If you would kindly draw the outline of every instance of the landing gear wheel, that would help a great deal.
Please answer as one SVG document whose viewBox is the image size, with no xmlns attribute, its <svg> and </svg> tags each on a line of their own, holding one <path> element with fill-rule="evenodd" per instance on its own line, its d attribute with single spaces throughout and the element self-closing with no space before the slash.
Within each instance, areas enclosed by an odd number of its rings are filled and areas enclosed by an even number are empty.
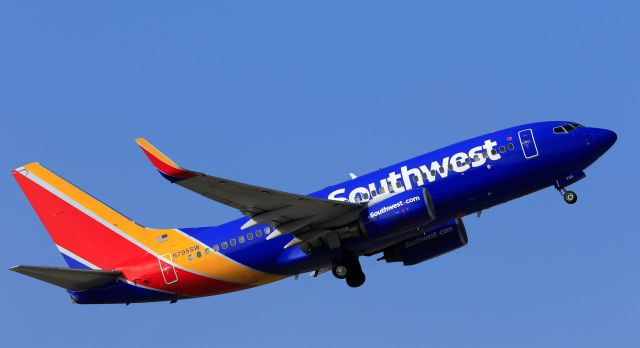
<svg viewBox="0 0 640 348">
<path fill-rule="evenodd" d="M 348 276 L 349 272 L 349 270 L 347 266 L 341 263 L 337 263 L 339 264 L 334 265 L 332 269 L 332 272 L 335 277 L 339 279 L 344 279 Z"/>
<path fill-rule="evenodd" d="M 346 279 L 347 285 L 354 288 L 360 286 L 364 283 L 366 279 L 365 275 L 362 271 L 362 269 L 358 259 L 356 256 L 348 256 L 340 260 L 335 263 L 332 268 L 332 272 L 335 277 L 339 279 Z"/>
<path fill-rule="evenodd" d="M 366 278 L 364 273 L 360 271 L 361 272 L 357 272 L 349 274 L 346 279 L 347 284 L 349 287 L 356 288 L 364 284 Z"/>
<path fill-rule="evenodd" d="M 348 266 L 348 271 L 346 277 L 346 282 L 349 287 L 355 288 L 363 285 L 366 279 L 365 275 L 362 271 L 361 266 L 357 257 L 350 260 L 346 263 Z"/>
<path fill-rule="evenodd" d="M 566 191 L 565 193 L 564 191 L 563 197 L 566 203 L 571 204 L 572 204 L 576 203 L 577 199 L 577 195 L 572 191 Z"/>
</svg>

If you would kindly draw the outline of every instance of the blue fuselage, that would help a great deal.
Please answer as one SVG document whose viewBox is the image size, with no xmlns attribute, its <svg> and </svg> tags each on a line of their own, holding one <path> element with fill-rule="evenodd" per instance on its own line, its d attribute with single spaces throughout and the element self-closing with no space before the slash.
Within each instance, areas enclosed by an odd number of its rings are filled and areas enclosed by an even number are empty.
<svg viewBox="0 0 640 348">
<path fill-rule="evenodd" d="M 582 171 L 590 165 L 612 146 L 616 139 L 616 134 L 606 129 L 588 128 L 574 124 L 562 132 L 557 128 L 570 123 L 555 121 L 528 124 L 490 133 L 454 144 L 323 189 L 309 195 L 318 198 L 366 203 L 373 194 L 391 189 L 396 193 L 426 188 L 437 206 L 436 219 L 428 224 L 435 226 L 459 217 L 477 212 L 550 186 L 561 188 L 572 183 L 571 178 L 581 178 Z M 344 240 L 341 248 L 333 251 L 326 247 L 307 252 L 297 247 L 283 248 L 293 237 L 286 236 L 270 240 L 257 236 L 249 240 L 245 237 L 248 232 L 255 236 L 254 231 L 263 231 L 267 226 L 259 225 L 247 230 L 239 229 L 248 219 L 241 218 L 219 226 L 180 229 L 236 261 L 260 271 L 285 275 L 290 275 L 330 266 L 333 260 L 346 250 L 357 255 L 369 255 L 416 235 L 420 230 L 392 231 L 385 235 L 375 237 L 364 235 Z M 238 240 L 241 235 L 244 242 L 222 249 L 222 244 L 228 245 L 231 239 Z"/>
</svg>

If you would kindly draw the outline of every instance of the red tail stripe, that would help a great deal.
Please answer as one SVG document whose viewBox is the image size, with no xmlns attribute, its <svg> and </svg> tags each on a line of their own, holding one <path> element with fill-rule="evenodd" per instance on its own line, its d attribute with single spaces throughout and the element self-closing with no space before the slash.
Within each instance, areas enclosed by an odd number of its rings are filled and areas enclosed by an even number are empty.
<svg viewBox="0 0 640 348">
<path fill-rule="evenodd" d="M 223 293 L 248 287 L 205 277 L 180 269 L 176 268 L 179 281 L 169 285 L 165 283 L 159 268 L 158 259 L 86 214 L 20 173 L 14 172 L 14 176 L 54 241 L 58 245 L 101 268 L 109 270 L 117 269 L 122 271 L 125 279 L 150 287 L 163 290 L 176 292 L 190 296 L 200 296 Z"/>
<path fill-rule="evenodd" d="M 156 168 L 163 173 L 169 176 L 179 178 L 190 178 L 195 176 L 195 173 L 185 170 L 181 168 L 176 168 L 164 162 L 159 159 L 154 155 L 145 149 L 146 148 L 141 147 L 141 148 L 145 154 Z"/>
</svg>

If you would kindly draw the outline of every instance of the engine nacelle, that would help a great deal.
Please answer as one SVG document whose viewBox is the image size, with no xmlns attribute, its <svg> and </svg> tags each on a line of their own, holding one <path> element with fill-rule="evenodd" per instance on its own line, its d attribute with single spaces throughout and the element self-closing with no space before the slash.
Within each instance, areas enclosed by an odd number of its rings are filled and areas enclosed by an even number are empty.
<svg viewBox="0 0 640 348">
<path fill-rule="evenodd" d="M 450 222 L 427 230 L 423 233 L 417 236 L 396 244 L 384 250 L 384 259 L 388 262 L 403 262 L 404 265 L 413 265 L 441 255 L 466 245 L 468 241 L 465 227 L 461 219 L 456 219 Z"/>
<path fill-rule="evenodd" d="M 435 220 L 435 209 L 429 192 L 425 189 L 414 189 L 395 194 L 369 207 L 361 212 L 361 227 L 366 236 L 373 239 L 384 238 L 400 233 L 407 232 L 418 228 Z"/>
</svg>

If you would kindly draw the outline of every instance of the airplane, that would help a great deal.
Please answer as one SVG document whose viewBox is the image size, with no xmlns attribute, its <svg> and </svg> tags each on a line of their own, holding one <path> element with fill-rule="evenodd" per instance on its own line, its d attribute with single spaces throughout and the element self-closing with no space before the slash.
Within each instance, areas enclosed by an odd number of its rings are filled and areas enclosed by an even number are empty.
<svg viewBox="0 0 640 348">
<path fill-rule="evenodd" d="M 65 288 L 75 304 L 123 304 L 164 301 L 174 303 L 179 300 L 221 294 L 251 288 L 306 273 L 316 276 L 328 271 L 354 289 L 366 281 L 358 257 L 379 255 L 381 261 L 415 265 L 467 245 L 468 239 L 462 218 L 545 188 L 554 187 L 568 204 L 575 204 L 578 196 L 566 187 L 586 177 L 584 171 L 617 142 L 617 136 L 613 131 L 583 126 L 575 122 L 552 121 L 526 124 L 475 137 L 360 176 L 350 173 L 350 179 L 307 195 L 294 194 L 191 171 L 178 165 L 143 138 L 135 140 L 159 173 L 170 182 L 238 210 L 244 216 L 219 226 L 157 229 L 141 226 L 37 163 L 31 163 L 15 169 L 12 173 L 69 267 L 15 266 L 10 270 Z"/>
</svg>

